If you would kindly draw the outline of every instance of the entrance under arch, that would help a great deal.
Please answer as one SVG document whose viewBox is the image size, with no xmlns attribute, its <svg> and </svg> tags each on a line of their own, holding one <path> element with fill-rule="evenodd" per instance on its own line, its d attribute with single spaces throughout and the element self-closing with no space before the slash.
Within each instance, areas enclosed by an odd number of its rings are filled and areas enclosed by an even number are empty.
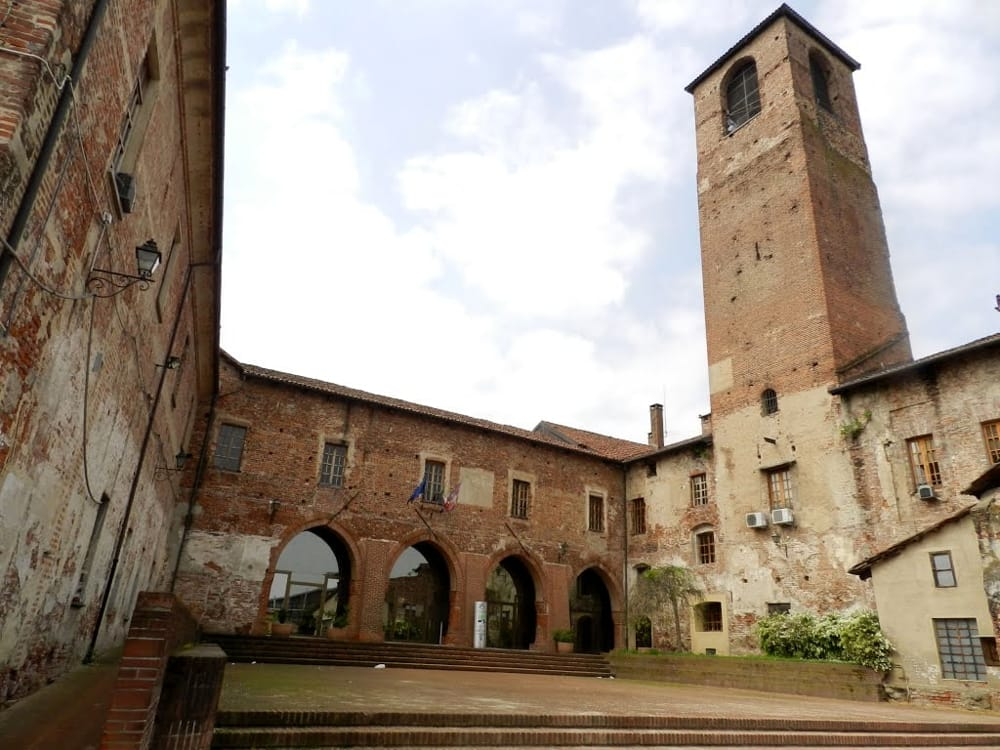
<svg viewBox="0 0 1000 750">
<path fill-rule="evenodd" d="M 349 604 L 350 560 L 346 545 L 333 531 L 326 527 L 316 527 L 296 535 L 284 548 L 278 558 L 268 600 L 268 612 L 274 619 L 283 619 L 295 624 L 299 634 L 323 634 L 326 628 L 334 623 L 345 624 Z"/>
<path fill-rule="evenodd" d="M 383 623 L 385 640 L 430 643 L 442 643 L 447 632 L 449 608 L 450 577 L 445 559 L 437 548 L 427 542 L 421 542 L 404 550 L 395 563 L 391 571 L 387 589 L 385 613 Z"/>
<path fill-rule="evenodd" d="M 579 652 L 606 652 L 614 649 L 614 630 L 610 594 L 600 574 L 592 567 L 578 575 L 570 600 L 570 611 L 575 637 L 575 650 Z"/>
<path fill-rule="evenodd" d="M 504 559 L 493 569 L 487 582 L 486 593 L 487 608 L 486 637 L 486 647 L 518 649 L 528 649 L 535 640 L 536 627 L 535 586 L 531 575 L 525 564 L 516 557 L 512 556 Z"/>
</svg>

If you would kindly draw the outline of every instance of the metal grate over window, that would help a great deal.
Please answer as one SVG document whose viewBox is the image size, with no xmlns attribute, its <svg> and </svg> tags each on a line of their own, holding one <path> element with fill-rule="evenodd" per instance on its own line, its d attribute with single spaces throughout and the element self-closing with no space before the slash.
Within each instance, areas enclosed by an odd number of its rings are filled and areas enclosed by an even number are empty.
<svg viewBox="0 0 1000 750">
<path fill-rule="evenodd" d="M 762 415 L 766 416 L 778 412 L 778 401 L 776 392 L 770 388 L 763 391 L 761 397 L 761 407 Z"/>
<path fill-rule="evenodd" d="M 646 534 L 646 504 L 644 498 L 635 498 L 631 501 L 632 507 L 632 535 Z"/>
<path fill-rule="evenodd" d="M 598 495 L 589 495 L 588 531 L 603 532 L 604 528 L 604 500 L 602 496 Z"/>
<path fill-rule="evenodd" d="M 751 60 L 738 69 L 731 77 L 726 90 L 726 134 L 732 133 L 761 111 L 760 98 L 755 64 Z"/>
<path fill-rule="evenodd" d="M 986 677 L 985 661 L 978 635 L 976 620 L 971 618 L 956 618 L 954 619 L 934 619 L 934 625 L 942 671 L 942 677 L 946 679 L 955 679 L 984 681 Z"/>
<path fill-rule="evenodd" d="M 512 518 L 527 519 L 529 514 L 529 503 L 531 486 L 529 482 L 521 480 L 514 479 L 512 483 L 511 514 Z"/>
</svg>

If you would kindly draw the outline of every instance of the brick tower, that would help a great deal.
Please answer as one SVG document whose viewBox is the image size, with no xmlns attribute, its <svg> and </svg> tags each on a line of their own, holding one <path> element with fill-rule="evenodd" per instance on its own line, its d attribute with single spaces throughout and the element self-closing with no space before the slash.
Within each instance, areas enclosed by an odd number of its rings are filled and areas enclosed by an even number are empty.
<svg viewBox="0 0 1000 750">
<path fill-rule="evenodd" d="M 699 209 L 712 410 L 715 419 L 759 401 L 769 390 L 778 398 L 912 358 L 905 321 L 897 302 L 877 193 L 870 169 L 851 75 L 860 65 L 784 4 L 686 87 L 694 95 L 697 133 Z"/>
</svg>

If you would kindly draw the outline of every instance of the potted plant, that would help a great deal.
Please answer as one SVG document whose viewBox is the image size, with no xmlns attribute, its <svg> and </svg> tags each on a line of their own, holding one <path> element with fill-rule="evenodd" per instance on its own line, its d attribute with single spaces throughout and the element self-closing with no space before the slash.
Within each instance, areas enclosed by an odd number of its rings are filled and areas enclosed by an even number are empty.
<svg viewBox="0 0 1000 750">
<path fill-rule="evenodd" d="M 337 613 L 330 625 L 326 630 L 325 634 L 328 639 L 337 640 L 345 640 L 347 636 L 348 614 L 348 609 L 346 607 Z"/>
<path fill-rule="evenodd" d="M 291 635 L 294 630 L 294 623 L 287 622 L 288 614 L 287 610 L 283 608 L 278 610 L 275 616 L 277 621 L 272 621 L 271 626 L 271 636 L 287 637 Z"/>
<path fill-rule="evenodd" d="M 553 638 L 556 644 L 556 650 L 560 653 L 569 653 L 573 652 L 574 644 L 574 632 L 570 629 L 557 629 L 553 631 Z"/>
</svg>

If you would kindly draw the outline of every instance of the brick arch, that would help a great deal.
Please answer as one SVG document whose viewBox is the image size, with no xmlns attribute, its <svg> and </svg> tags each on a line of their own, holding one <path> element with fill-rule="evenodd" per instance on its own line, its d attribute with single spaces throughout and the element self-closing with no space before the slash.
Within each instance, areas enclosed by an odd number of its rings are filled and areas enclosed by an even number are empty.
<svg viewBox="0 0 1000 750">
<path fill-rule="evenodd" d="M 387 585 L 394 565 L 406 549 L 421 544 L 431 545 L 444 562 L 449 577 L 447 631 L 444 643 L 456 643 L 465 637 L 464 614 L 462 603 L 466 578 L 457 562 L 460 552 L 449 539 L 434 534 L 425 529 L 418 529 L 400 538 L 387 556 L 378 579 Z"/>
<path fill-rule="evenodd" d="M 346 550 L 350 571 L 350 578 L 348 582 L 348 601 L 356 601 L 355 597 L 360 596 L 362 556 L 354 537 L 344 526 L 322 517 L 298 523 L 293 526 L 288 527 L 271 550 L 268 566 L 263 579 L 258 599 L 258 626 L 262 631 L 267 615 L 267 604 L 277 564 L 281 554 L 292 540 L 306 531 L 322 530 L 317 535 L 329 545 L 328 535 L 334 535 Z M 355 615 L 350 613 L 349 617 L 353 620 Z"/>
<path fill-rule="evenodd" d="M 621 585 L 618 581 L 608 570 L 600 560 L 591 560 L 582 564 L 578 570 L 574 571 L 573 576 L 574 581 L 589 570 L 593 570 L 601 580 L 608 592 L 608 597 L 611 601 L 611 608 L 614 613 L 622 608 L 625 597 Z"/>
<path fill-rule="evenodd" d="M 524 564 L 531 576 L 535 591 L 536 603 L 545 602 L 544 595 L 546 581 L 541 560 L 531 553 L 526 551 L 518 545 L 508 545 L 489 556 L 485 569 L 486 576 L 507 557 L 514 557 L 520 560 Z"/>
<path fill-rule="evenodd" d="M 449 577 L 449 588 L 452 593 L 463 590 L 464 584 L 464 578 L 456 562 L 459 556 L 459 550 L 448 540 L 432 534 L 426 530 L 417 530 L 402 537 L 386 558 L 386 563 L 382 571 L 382 578 L 387 581 L 393 567 L 401 554 L 407 549 L 421 543 L 429 544 L 437 549 L 446 563 Z"/>
</svg>

